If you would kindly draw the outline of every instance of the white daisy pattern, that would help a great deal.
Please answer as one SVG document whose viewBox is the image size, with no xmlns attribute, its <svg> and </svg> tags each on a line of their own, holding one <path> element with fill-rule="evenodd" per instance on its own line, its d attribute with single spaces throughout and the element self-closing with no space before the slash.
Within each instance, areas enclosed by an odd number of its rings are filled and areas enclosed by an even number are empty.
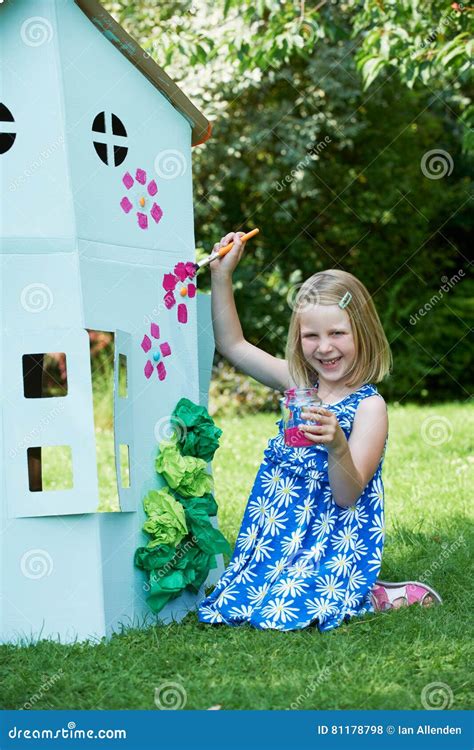
<svg viewBox="0 0 474 750">
<path fill-rule="evenodd" d="M 198 619 L 203 623 L 235 626 L 245 622 L 258 629 L 295 630 L 312 625 L 322 631 L 332 630 L 351 618 L 373 610 L 370 593 L 381 567 L 384 536 L 384 491 L 382 479 L 383 455 L 373 476 L 353 506 L 344 508 L 335 503 L 329 482 L 327 449 L 321 444 L 302 448 L 289 446 L 284 442 L 283 423 L 278 421 L 279 433 L 269 440 L 245 509 L 231 560 L 212 591 L 198 604 Z M 358 405 L 364 398 L 378 395 L 375 385 L 366 384 L 337 403 L 325 406 L 334 413 L 347 439 L 350 435 Z"/>
</svg>

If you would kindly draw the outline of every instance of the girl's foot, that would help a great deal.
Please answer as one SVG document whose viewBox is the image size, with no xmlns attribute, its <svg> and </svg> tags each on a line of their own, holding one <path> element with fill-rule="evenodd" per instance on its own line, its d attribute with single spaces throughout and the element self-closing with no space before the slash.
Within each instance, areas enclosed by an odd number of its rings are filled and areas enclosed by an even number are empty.
<svg viewBox="0 0 474 750">
<path fill-rule="evenodd" d="M 376 611 L 385 611 L 391 609 L 395 609 L 417 603 L 425 607 L 443 603 L 441 597 L 434 589 L 420 582 L 391 582 L 377 581 L 373 588 L 371 593 L 373 606 Z"/>
</svg>

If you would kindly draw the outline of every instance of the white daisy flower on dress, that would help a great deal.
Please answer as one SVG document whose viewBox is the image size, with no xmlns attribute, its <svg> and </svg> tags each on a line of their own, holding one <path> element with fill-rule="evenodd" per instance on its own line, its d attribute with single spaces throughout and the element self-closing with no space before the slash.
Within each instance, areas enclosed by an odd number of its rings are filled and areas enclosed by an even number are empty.
<svg viewBox="0 0 474 750">
<path fill-rule="evenodd" d="M 251 526 L 247 527 L 246 531 L 241 534 L 238 539 L 238 546 L 245 551 L 250 550 L 253 546 L 257 538 L 258 534 L 258 526 L 255 524 L 251 524 Z"/>
<path fill-rule="evenodd" d="M 383 519 L 382 515 L 375 514 L 373 520 L 373 524 L 369 529 L 371 533 L 370 536 L 371 539 L 375 539 L 375 542 L 378 543 L 383 541 L 385 532 L 385 528 L 383 523 Z"/>
<path fill-rule="evenodd" d="M 339 519 L 344 523 L 350 524 L 355 518 L 358 528 L 361 528 L 368 520 L 368 515 L 366 511 L 362 505 L 357 504 L 348 507 L 342 510 L 339 515 Z"/>
<path fill-rule="evenodd" d="M 343 552 L 347 552 L 354 549 L 355 544 L 358 534 L 356 529 L 351 529 L 350 527 L 346 526 L 337 532 L 333 537 L 333 545 L 335 550 Z"/>
<path fill-rule="evenodd" d="M 346 590 L 344 595 L 342 605 L 343 603 L 344 608 L 348 608 L 352 609 L 357 608 L 360 596 L 354 591 Z"/>
<path fill-rule="evenodd" d="M 362 539 L 358 539 L 355 544 L 352 550 L 353 555 L 355 560 L 358 561 L 362 559 L 366 555 L 368 551 L 367 547 Z"/>
<path fill-rule="evenodd" d="M 266 583 L 259 586 L 253 586 L 249 587 L 247 592 L 248 596 L 249 602 L 255 606 L 259 606 L 262 602 L 267 594 L 270 588 L 270 583 Z"/>
<path fill-rule="evenodd" d="M 304 501 L 302 505 L 297 505 L 295 509 L 295 518 L 298 524 L 310 523 L 309 522 L 311 518 L 314 513 L 313 501 L 311 497 L 307 496 Z"/>
<path fill-rule="evenodd" d="M 319 518 L 315 519 L 313 526 L 315 533 L 321 534 L 328 534 L 333 528 L 335 523 L 336 517 L 336 510 L 333 508 L 328 508 L 328 510 L 320 515 Z"/>
<path fill-rule="evenodd" d="M 298 497 L 298 492 L 295 488 L 296 480 L 289 477 L 287 477 L 279 483 L 278 487 L 275 492 L 275 496 L 276 500 L 283 504 L 286 509 L 291 502 L 293 497 Z"/>
<path fill-rule="evenodd" d="M 305 606 L 307 611 L 308 615 L 315 617 L 322 621 L 329 615 L 335 613 L 337 607 L 324 598 L 318 597 L 314 599 L 307 602 Z"/>
<path fill-rule="evenodd" d="M 280 533 L 280 529 L 284 529 L 289 518 L 286 516 L 284 511 L 276 508 L 273 508 L 268 511 L 263 532 L 265 534 L 270 533 L 272 537 Z"/>
<path fill-rule="evenodd" d="M 379 570 L 381 566 L 382 562 L 382 547 L 377 547 L 374 552 L 372 556 L 368 562 L 370 572 L 373 572 L 375 570 Z"/>
<path fill-rule="evenodd" d="M 219 595 L 216 600 L 216 606 L 227 605 L 228 601 L 232 601 L 236 599 L 236 595 L 234 593 L 236 588 L 235 583 L 232 583 L 223 590 Z"/>
<path fill-rule="evenodd" d="M 252 519 L 257 522 L 261 522 L 265 517 L 267 512 L 270 507 L 271 503 L 270 499 L 267 497 L 257 497 L 257 498 L 249 502 L 249 514 Z"/>
<path fill-rule="evenodd" d="M 344 594 L 344 586 L 343 582 L 338 581 L 335 575 L 326 575 L 321 578 L 319 583 L 315 585 L 316 590 L 329 599 L 341 599 Z"/>
<path fill-rule="evenodd" d="M 349 572 L 353 563 L 353 559 L 352 555 L 342 554 L 339 553 L 327 563 L 327 567 L 338 577 L 348 575 Z"/>
<path fill-rule="evenodd" d="M 270 540 L 261 539 L 256 542 L 253 552 L 256 561 L 259 562 L 265 559 L 265 558 L 270 559 L 271 555 L 275 548 L 270 546 Z"/>
<path fill-rule="evenodd" d="M 293 448 L 293 459 L 299 463 L 306 463 L 306 460 L 309 452 L 307 447 L 297 447 Z"/>
<path fill-rule="evenodd" d="M 308 583 L 295 579 L 289 578 L 285 580 L 281 580 L 272 587 L 272 593 L 276 595 L 289 596 L 295 597 L 303 593 L 308 587 Z"/>
<path fill-rule="evenodd" d="M 266 606 L 262 610 L 262 616 L 272 618 L 276 622 L 280 621 L 284 624 L 297 616 L 298 609 L 290 606 L 294 603 L 294 599 L 286 601 L 282 598 L 276 596 L 275 599 L 270 600 Z"/>
<path fill-rule="evenodd" d="M 262 474 L 261 483 L 263 489 L 265 493 L 269 496 L 273 495 L 282 477 L 282 470 L 278 467 L 273 467 L 269 471 Z"/>
<path fill-rule="evenodd" d="M 375 510 L 379 509 L 383 510 L 384 496 L 384 490 L 381 477 L 379 477 L 373 480 L 371 492 L 369 493 L 368 497 L 371 504 Z"/>
<path fill-rule="evenodd" d="M 286 558 L 282 557 L 273 564 L 268 566 L 267 572 L 265 574 L 265 578 L 271 582 L 277 579 L 284 571 L 286 567 Z"/>
<path fill-rule="evenodd" d="M 308 556 L 316 563 L 325 552 L 328 543 L 328 539 L 318 539 L 307 551 Z"/>
<path fill-rule="evenodd" d="M 348 586 L 350 590 L 354 590 L 362 587 L 366 583 L 366 579 L 359 570 L 353 569 L 350 574 L 348 580 Z"/>
<path fill-rule="evenodd" d="M 281 547 L 284 554 L 288 555 L 292 554 L 298 550 L 301 546 L 302 540 L 304 536 L 305 531 L 301 529 L 297 529 L 292 531 L 290 536 L 284 536 Z"/>
<path fill-rule="evenodd" d="M 229 565 L 229 567 L 235 572 L 241 567 L 247 558 L 247 554 L 245 553 L 240 553 Z"/>
<path fill-rule="evenodd" d="M 216 623 L 224 622 L 224 620 L 220 613 L 211 606 L 204 606 L 200 608 L 200 615 L 210 622 L 218 622 Z"/>
<path fill-rule="evenodd" d="M 318 571 L 318 567 L 311 558 L 306 550 L 296 560 L 291 562 L 288 566 L 288 573 L 300 577 L 309 577 L 315 575 Z"/>
<path fill-rule="evenodd" d="M 250 567 L 245 567 L 235 576 L 234 581 L 237 583 L 245 582 L 247 583 L 252 581 L 258 574 Z"/>
<path fill-rule="evenodd" d="M 247 605 L 242 605 L 239 607 L 235 607 L 229 610 L 229 615 L 234 618 L 243 618 L 247 621 L 251 616 L 254 608 Z"/>
<path fill-rule="evenodd" d="M 319 489 L 321 485 L 321 476 L 320 472 L 316 469 L 312 469 L 307 472 L 305 479 L 306 488 L 309 493 Z"/>
</svg>

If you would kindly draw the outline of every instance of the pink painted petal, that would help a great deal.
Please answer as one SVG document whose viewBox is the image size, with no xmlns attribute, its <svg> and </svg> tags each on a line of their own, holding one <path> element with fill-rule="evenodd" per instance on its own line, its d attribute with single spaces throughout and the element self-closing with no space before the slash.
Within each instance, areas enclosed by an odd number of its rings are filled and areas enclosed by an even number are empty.
<svg viewBox="0 0 474 750">
<path fill-rule="evenodd" d="M 152 216 L 156 223 L 158 223 L 161 219 L 163 215 L 163 212 L 160 206 L 159 206 L 155 203 L 154 202 L 150 212 Z"/>
<path fill-rule="evenodd" d="M 170 273 L 164 275 L 162 284 L 165 291 L 174 291 L 175 288 L 178 280 L 176 276 L 173 276 L 175 275 Z"/>
<path fill-rule="evenodd" d="M 188 278 L 192 278 L 195 276 L 196 272 L 195 264 L 192 262 L 188 262 L 185 264 L 186 272 Z"/>
<path fill-rule="evenodd" d="M 164 343 L 160 344 L 160 349 L 163 356 L 168 356 L 171 354 L 171 350 L 170 346 L 168 342 L 162 342 Z"/>
<path fill-rule="evenodd" d="M 141 169 L 137 169 L 136 172 L 136 179 L 140 184 L 144 185 L 146 182 L 147 176 L 146 178 L 146 173 L 145 171 Z"/>
<path fill-rule="evenodd" d="M 144 373 L 148 380 L 150 378 L 153 372 L 153 364 L 152 364 L 149 359 L 146 364 L 144 369 Z"/>
<path fill-rule="evenodd" d="M 151 349 L 151 342 L 150 338 L 146 335 L 145 334 L 141 343 L 141 346 L 144 351 L 147 352 Z"/>
<path fill-rule="evenodd" d="M 187 321 L 187 310 L 186 305 L 182 303 L 178 305 L 178 321 L 182 323 L 186 323 Z"/>
<path fill-rule="evenodd" d="M 158 190 L 155 180 L 151 180 L 149 184 L 148 185 L 148 192 L 150 196 L 155 196 Z"/>
<path fill-rule="evenodd" d="M 130 189 L 133 184 L 134 184 L 134 180 L 130 173 L 128 172 L 123 176 L 122 180 L 124 184 L 127 189 Z"/>
<path fill-rule="evenodd" d="M 133 205 L 128 198 L 129 197 L 125 197 L 121 200 L 120 204 L 124 212 L 127 213 L 133 208 Z"/>
<path fill-rule="evenodd" d="M 141 229 L 148 229 L 148 219 L 146 215 L 140 212 L 137 212 L 138 223 Z"/>
<path fill-rule="evenodd" d="M 164 380 L 166 376 L 166 370 L 165 366 L 162 362 L 158 362 L 157 368 L 158 376 L 160 381 Z"/>
<path fill-rule="evenodd" d="M 173 307 L 175 305 L 176 301 L 174 295 L 172 291 L 168 291 L 165 295 L 164 298 L 165 306 L 169 309 Z"/>
<path fill-rule="evenodd" d="M 189 298 L 191 298 L 195 297 L 196 293 L 196 285 L 192 283 L 189 283 L 187 287 L 188 295 Z"/>
<path fill-rule="evenodd" d="M 158 339 L 160 336 L 159 326 L 155 323 L 151 323 L 150 330 L 151 334 L 154 338 Z"/>
<path fill-rule="evenodd" d="M 187 277 L 187 274 L 185 264 L 182 262 L 180 262 L 174 266 L 174 272 L 179 279 L 179 280 L 183 282 Z"/>
</svg>

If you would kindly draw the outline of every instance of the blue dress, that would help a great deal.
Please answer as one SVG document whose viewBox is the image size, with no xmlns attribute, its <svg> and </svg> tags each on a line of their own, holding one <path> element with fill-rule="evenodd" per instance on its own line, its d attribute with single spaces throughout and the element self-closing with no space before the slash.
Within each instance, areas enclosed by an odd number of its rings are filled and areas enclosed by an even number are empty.
<svg viewBox="0 0 474 750">
<path fill-rule="evenodd" d="M 246 507 L 232 558 L 213 590 L 198 606 L 198 620 L 205 623 L 223 623 L 234 626 L 246 623 L 260 629 L 295 630 L 316 624 L 320 631 L 333 629 L 351 617 L 374 611 L 370 593 L 380 571 L 384 536 L 382 467 L 385 450 L 375 473 L 354 506 L 344 509 L 334 502 L 328 479 L 328 452 L 322 444 L 306 447 L 293 447 L 285 445 L 282 420 L 278 420 L 279 434 L 269 440 Z M 358 404 L 365 398 L 379 393 L 373 384 L 366 384 L 334 405 L 323 405 L 335 414 L 344 433 L 349 438 Z"/>
</svg>

